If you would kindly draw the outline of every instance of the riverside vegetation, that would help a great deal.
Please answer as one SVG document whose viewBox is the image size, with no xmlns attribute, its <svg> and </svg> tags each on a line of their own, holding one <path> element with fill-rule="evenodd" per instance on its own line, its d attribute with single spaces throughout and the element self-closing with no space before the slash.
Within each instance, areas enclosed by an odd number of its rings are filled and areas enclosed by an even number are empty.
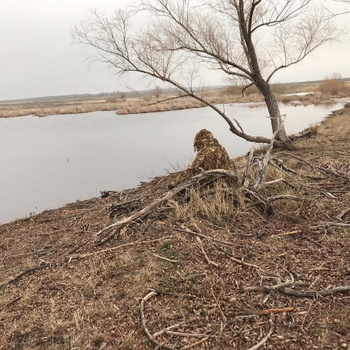
<svg viewBox="0 0 350 350">
<path fill-rule="evenodd" d="M 199 101 L 187 96 L 182 98 L 179 93 L 165 92 L 159 88 L 155 88 L 153 92 L 145 94 L 121 92 L 117 93 L 82 96 L 84 95 L 57 97 L 51 97 L 28 100 L 8 101 L 0 102 L 0 118 L 13 117 L 29 115 L 35 115 L 40 117 L 44 117 L 50 115 L 84 113 L 96 111 L 115 111 L 119 115 L 166 111 L 184 109 L 204 107 Z M 278 100 L 287 104 L 318 104 L 331 102 L 334 98 L 345 97 L 349 96 L 350 85 L 348 81 L 333 78 L 318 82 L 283 84 L 276 84 L 271 86 Z M 225 87 L 216 89 L 204 90 L 201 93 L 202 97 L 212 103 L 218 104 L 244 102 L 259 102 L 263 101 L 263 96 L 253 87 L 248 88 L 242 97 L 242 91 L 243 87 Z M 310 94 L 302 95 L 297 95 L 304 92 L 311 92 Z"/>
<path fill-rule="evenodd" d="M 295 149 L 287 152 L 269 147 L 257 150 L 235 160 L 238 182 L 231 188 L 216 179 L 231 174 L 223 172 L 204 172 L 169 191 L 168 186 L 178 174 L 156 178 L 136 188 L 119 192 L 109 191 L 101 193 L 101 197 L 79 202 L 0 226 L 1 273 L 0 278 L 0 349 L 256 349 L 349 349 L 350 339 L 350 104 L 335 112 L 319 126 L 314 126 L 292 138 Z M 201 178 L 211 182 L 210 187 L 197 185 Z"/>
</svg>

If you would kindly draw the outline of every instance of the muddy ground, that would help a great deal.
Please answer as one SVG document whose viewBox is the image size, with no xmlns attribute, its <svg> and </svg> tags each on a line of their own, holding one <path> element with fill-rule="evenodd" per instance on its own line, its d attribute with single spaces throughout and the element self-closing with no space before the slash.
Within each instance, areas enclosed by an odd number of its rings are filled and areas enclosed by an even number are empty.
<svg viewBox="0 0 350 350">
<path fill-rule="evenodd" d="M 233 190 L 222 185 L 178 195 L 170 201 L 162 203 L 150 214 L 116 231 L 112 228 L 98 234 L 103 228 L 140 210 L 167 192 L 169 183 L 175 175 L 155 179 L 127 191 L 106 193 L 100 198 L 77 202 L 24 219 L 0 226 L 0 350 L 69 349 L 291 349 L 350 349 L 350 107 L 337 112 L 317 128 L 313 128 L 294 140 L 295 150 L 286 152 L 275 150 L 266 177 L 266 184 L 255 198 L 237 185 Z M 239 177 L 245 172 L 246 156 L 236 160 Z M 247 177 L 252 183 L 257 172 L 251 166 Z M 256 152 L 257 162 L 265 152 Z M 268 211 L 261 203 L 271 203 Z M 283 194 L 286 199 L 271 200 Z"/>
</svg>

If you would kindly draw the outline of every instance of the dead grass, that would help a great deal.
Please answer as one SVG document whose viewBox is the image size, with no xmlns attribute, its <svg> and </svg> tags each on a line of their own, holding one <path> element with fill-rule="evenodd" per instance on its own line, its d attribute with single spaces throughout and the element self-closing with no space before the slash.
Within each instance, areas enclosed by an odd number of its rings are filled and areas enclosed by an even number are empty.
<svg viewBox="0 0 350 350">
<path fill-rule="evenodd" d="M 346 82 L 339 79 L 333 79 L 327 79 L 323 81 L 319 84 L 319 91 L 324 95 L 337 95 L 345 93 L 349 94 L 349 87 L 346 83 Z"/>
<path fill-rule="evenodd" d="M 171 204 L 174 210 L 174 220 L 178 222 L 182 222 L 186 223 L 190 222 L 194 222 L 200 218 L 219 226 L 225 226 L 226 223 L 230 221 L 237 221 L 239 217 L 246 219 L 253 215 L 257 214 L 247 209 L 244 204 L 245 200 L 244 194 L 242 190 L 228 187 L 225 182 L 216 182 L 213 187 L 204 192 L 200 189 L 196 188 L 192 188 L 187 195 L 190 199 L 189 201 L 185 200 L 185 202 L 173 201 Z"/>
<path fill-rule="evenodd" d="M 244 287 L 274 284 L 294 280 L 310 282 L 310 289 L 321 290 L 342 285 L 350 285 L 350 231 L 348 227 L 317 226 L 328 221 L 350 223 L 350 212 L 340 222 L 335 218 L 350 205 L 350 184 L 347 178 L 332 175 L 332 170 L 350 178 L 350 114 L 348 108 L 336 113 L 317 128 L 317 132 L 294 140 L 297 149 L 291 154 L 276 150 L 275 154 L 287 167 L 296 170 L 297 176 L 273 167 L 269 168 L 266 181 L 285 177 L 290 184 L 276 183 L 262 188 L 261 195 L 267 197 L 283 193 L 300 196 L 300 201 L 277 201 L 273 203 L 273 213 L 268 215 L 242 192 L 219 183 L 205 193 L 192 190 L 190 200 L 181 202 L 180 197 L 165 210 L 152 214 L 143 221 L 130 225 L 105 246 L 99 247 L 91 243 L 81 244 L 94 239 L 94 234 L 110 223 L 109 210 L 112 203 L 122 203 L 142 197 L 142 201 L 135 201 L 140 208 L 166 191 L 173 175 L 144 184 L 138 188 L 72 204 L 31 217 L 0 226 L 0 350 L 50 349 L 154 349 L 142 330 L 139 311 L 140 301 L 152 288 L 160 293 L 145 304 L 145 315 L 150 333 L 161 332 L 156 340 L 170 347 L 183 349 L 202 339 L 163 332 L 165 328 L 177 324 L 172 332 L 204 334 L 207 338 L 192 349 L 247 349 L 257 343 L 269 330 L 269 315 L 257 315 L 263 310 L 293 307 L 293 311 L 273 314 L 275 330 L 265 347 L 271 349 L 348 349 L 350 342 L 350 310 L 349 293 L 317 298 L 301 298 L 288 296 L 277 291 L 268 293 L 244 291 Z M 174 230 L 181 226 L 232 245 L 219 244 L 211 239 L 202 239 L 200 244 L 191 234 Z M 46 266 L 6 285 L 14 277 L 34 266 Z M 235 162 L 240 172 L 244 172 L 245 156 Z M 249 176 L 252 182 L 258 169 L 252 166 Z M 219 266 L 209 264 L 203 253 L 203 249 L 210 260 Z M 328 170 L 329 174 L 317 171 L 316 166 Z M 332 193 L 336 198 L 328 198 L 322 191 Z M 257 267 L 241 265 L 240 260 Z M 159 256 L 176 261 L 162 260 Z"/>
</svg>

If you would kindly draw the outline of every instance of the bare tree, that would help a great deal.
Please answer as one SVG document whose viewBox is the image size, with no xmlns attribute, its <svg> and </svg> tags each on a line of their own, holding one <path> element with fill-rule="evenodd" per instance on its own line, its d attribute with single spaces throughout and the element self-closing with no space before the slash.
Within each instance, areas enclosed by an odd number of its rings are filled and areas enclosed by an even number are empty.
<svg viewBox="0 0 350 350">
<path fill-rule="evenodd" d="M 181 90 L 183 95 L 191 96 L 216 111 L 227 123 L 231 131 L 236 135 L 252 142 L 270 143 L 270 138 L 248 135 L 235 120 L 218 107 L 196 92 L 195 86 L 203 76 L 206 69 L 215 70 L 229 78 L 243 82 L 248 86 L 255 85 L 264 97 L 277 145 L 288 145 L 289 141 L 283 122 L 278 104 L 269 84 L 272 78 L 277 72 L 301 61 L 320 46 L 335 38 L 337 33 L 329 15 L 318 4 L 317 0 L 140 0 L 137 9 L 119 10 L 109 17 L 96 11 L 74 28 L 73 35 L 74 41 L 93 46 L 97 51 L 96 58 L 109 64 L 120 73 L 136 72 L 149 77 L 158 79 Z M 141 28 L 133 28 L 133 24 L 138 23 L 137 18 L 142 15 Z M 144 18 L 148 19 L 147 25 Z"/>
<path fill-rule="evenodd" d="M 163 92 L 162 88 L 159 86 L 157 84 L 153 90 L 153 95 L 158 99 L 161 95 Z"/>
</svg>

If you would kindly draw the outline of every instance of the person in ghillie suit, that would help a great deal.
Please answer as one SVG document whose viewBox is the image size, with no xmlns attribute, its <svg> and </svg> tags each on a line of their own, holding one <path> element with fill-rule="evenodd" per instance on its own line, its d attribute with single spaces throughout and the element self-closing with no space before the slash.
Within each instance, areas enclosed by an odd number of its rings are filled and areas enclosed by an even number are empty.
<svg viewBox="0 0 350 350">
<path fill-rule="evenodd" d="M 198 152 L 194 160 L 190 166 L 185 170 L 179 174 L 175 180 L 169 186 L 170 189 L 173 188 L 184 181 L 198 174 L 203 170 L 207 170 L 220 169 L 230 170 L 234 169 L 234 163 L 230 159 L 228 154 L 226 150 L 218 141 L 211 132 L 205 129 L 201 129 L 196 135 L 194 139 L 194 149 Z"/>
</svg>

